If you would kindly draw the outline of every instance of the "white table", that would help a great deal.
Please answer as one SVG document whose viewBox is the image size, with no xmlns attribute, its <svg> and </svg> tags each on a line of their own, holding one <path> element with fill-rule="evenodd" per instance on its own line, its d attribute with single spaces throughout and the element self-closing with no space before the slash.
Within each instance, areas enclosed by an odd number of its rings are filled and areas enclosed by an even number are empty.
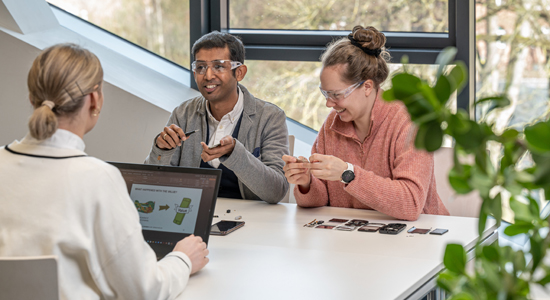
<svg viewBox="0 0 550 300">
<path fill-rule="evenodd" d="M 446 243 L 459 243 L 472 250 L 477 239 L 477 219 L 473 218 L 423 215 L 415 222 L 400 221 L 376 211 L 328 207 L 312 208 L 302 208 L 292 204 L 271 205 L 260 201 L 217 199 L 216 214 L 220 217 L 213 220 L 233 220 L 240 215 L 247 225 L 226 236 L 211 236 L 209 241 L 210 263 L 198 273 L 192 276 L 186 289 L 178 299 L 263 299 L 418 299 L 434 288 L 436 275 L 444 269 L 442 262 Z M 374 222 L 407 224 L 407 229 L 397 235 L 389 235 L 354 231 L 350 232 L 302 227 L 314 219 L 327 221 L 333 217 L 364 219 Z M 418 228 L 444 228 L 450 231 L 443 236 L 410 234 L 405 231 L 414 225 Z M 493 242 L 498 236 L 494 220 L 490 220 L 483 236 L 487 243 Z M 230 208 L 232 213 L 225 213 Z"/>
</svg>

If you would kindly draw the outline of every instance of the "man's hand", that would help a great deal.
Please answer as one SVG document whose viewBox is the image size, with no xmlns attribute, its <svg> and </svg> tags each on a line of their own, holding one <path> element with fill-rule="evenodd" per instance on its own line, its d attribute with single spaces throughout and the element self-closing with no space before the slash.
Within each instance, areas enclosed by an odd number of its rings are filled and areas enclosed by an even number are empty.
<svg viewBox="0 0 550 300">
<path fill-rule="evenodd" d="M 206 243 L 204 243 L 201 237 L 197 236 L 191 235 L 179 241 L 174 248 L 174 251 L 184 252 L 191 260 L 192 266 L 191 275 L 197 272 L 205 266 L 210 260 L 206 257 L 209 253 Z"/>
<path fill-rule="evenodd" d="M 202 154 L 201 152 L 201 157 L 204 162 L 207 162 L 225 155 L 230 155 L 234 149 L 235 145 L 235 141 L 232 136 L 228 136 L 223 137 L 220 141 L 220 145 L 213 148 L 209 148 L 204 142 L 200 142 L 203 148 Z"/>
<path fill-rule="evenodd" d="M 184 132 L 179 126 L 173 124 L 168 127 L 165 127 L 156 140 L 156 146 L 161 149 L 167 150 L 175 148 L 177 146 L 181 146 L 182 142 L 188 139 Z"/>
<path fill-rule="evenodd" d="M 316 153 L 309 157 L 310 162 L 311 174 L 316 177 L 320 179 L 332 181 L 340 181 L 343 173 L 348 167 L 347 163 L 337 157 L 330 155 L 324 155 Z"/>
</svg>

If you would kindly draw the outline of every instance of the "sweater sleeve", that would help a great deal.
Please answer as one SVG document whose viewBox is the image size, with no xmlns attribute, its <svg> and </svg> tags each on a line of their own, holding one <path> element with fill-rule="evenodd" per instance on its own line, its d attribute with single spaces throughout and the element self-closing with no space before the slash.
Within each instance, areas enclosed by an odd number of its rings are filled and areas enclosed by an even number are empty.
<svg viewBox="0 0 550 300">
<path fill-rule="evenodd" d="M 354 164 L 355 179 L 344 188 L 346 192 L 364 204 L 376 210 L 396 218 L 406 220 L 417 220 L 425 205 L 430 184 L 433 179 L 433 154 L 414 148 L 415 129 L 412 122 L 408 121 L 403 123 L 392 145 L 395 149 L 395 157 L 393 165 L 391 178 L 385 178 Z"/>
<path fill-rule="evenodd" d="M 173 252 L 157 262 L 155 253 L 143 238 L 137 212 L 131 201 L 120 173 L 107 171 L 108 180 L 102 188 L 102 195 L 110 194 L 108 201 L 100 201 L 94 209 L 97 220 L 94 225 L 94 239 L 99 265 L 93 272 L 93 276 L 99 288 L 104 299 L 173 299 L 183 291 L 188 281 L 191 268 L 191 260 L 182 252 Z"/>
<path fill-rule="evenodd" d="M 319 179 L 315 177 L 310 174 L 311 181 L 310 186 L 308 193 L 302 193 L 299 189 L 297 184 L 294 189 L 294 194 L 296 201 L 297 205 L 304 207 L 316 207 L 325 206 L 329 205 L 329 199 L 328 195 L 327 182 L 324 180 Z M 320 154 L 325 154 L 325 146 L 324 148 L 325 138 L 324 134 L 325 130 L 325 125 L 324 123 L 312 147 L 311 154 L 319 153 Z"/>
</svg>

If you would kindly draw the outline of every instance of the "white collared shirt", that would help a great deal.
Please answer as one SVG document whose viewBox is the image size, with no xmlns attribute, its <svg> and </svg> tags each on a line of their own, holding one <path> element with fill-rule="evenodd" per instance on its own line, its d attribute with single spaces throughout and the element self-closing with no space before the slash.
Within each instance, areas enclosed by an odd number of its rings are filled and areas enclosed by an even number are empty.
<svg viewBox="0 0 550 300">
<path fill-rule="evenodd" d="M 238 90 L 238 100 L 232 111 L 223 116 L 219 122 L 213 116 L 210 111 L 208 101 L 207 101 L 206 105 L 208 117 L 209 135 L 209 141 L 208 146 L 212 146 L 219 143 L 222 138 L 228 135 L 232 135 L 236 125 L 243 111 L 244 96 L 239 87 Z M 220 164 L 218 157 L 208 162 L 208 164 L 215 168 L 218 168 Z"/>
</svg>

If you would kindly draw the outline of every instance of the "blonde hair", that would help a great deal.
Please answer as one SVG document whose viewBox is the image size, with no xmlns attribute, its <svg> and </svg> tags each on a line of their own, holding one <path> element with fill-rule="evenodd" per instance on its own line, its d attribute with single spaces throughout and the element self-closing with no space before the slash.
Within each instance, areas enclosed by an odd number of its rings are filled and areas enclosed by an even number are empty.
<svg viewBox="0 0 550 300">
<path fill-rule="evenodd" d="M 385 35 L 372 26 L 365 27 L 358 25 L 353 28 L 349 38 L 344 38 L 331 43 L 321 57 L 323 67 L 327 67 L 341 64 L 346 66 L 342 76 L 344 81 L 350 83 L 356 83 L 365 80 L 371 79 L 375 84 L 377 88 L 385 81 L 389 74 L 389 69 L 387 65 L 391 57 L 385 46 L 386 39 Z M 357 46 L 351 43 L 351 37 L 357 42 Z M 371 53 L 379 53 L 375 56 Z"/>
<path fill-rule="evenodd" d="M 103 80 L 103 71 L 100 61 L 92 52 L 74 44 L 58 44 L 45 49 L 34 61 L 28 75 L 29 98 L 35 109 L 28 123 L 31 136 L 39 140 L 43 140 L 52 136 L 58 128 L 58 116 L 70 117 L 82 108 L 85 96 L 93 92 L 96 85 L 101 85 Z M 53 101 L 53 108 L 49 108 L 52 103 L 44 101 Z"/>
</svg>

